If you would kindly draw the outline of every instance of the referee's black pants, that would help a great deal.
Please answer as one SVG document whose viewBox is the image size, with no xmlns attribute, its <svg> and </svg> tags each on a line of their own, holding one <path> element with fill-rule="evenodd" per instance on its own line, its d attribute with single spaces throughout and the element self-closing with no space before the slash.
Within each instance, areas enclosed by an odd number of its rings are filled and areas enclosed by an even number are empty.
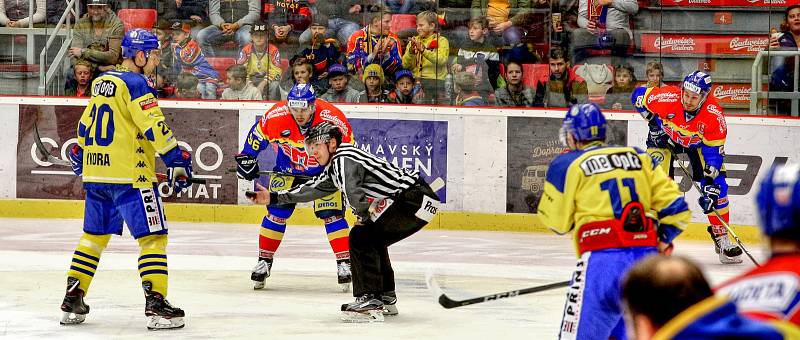
<svg viewBox="0 0 800 340">
<path fill-rule="evenodd" d="M 402 192 L 379 218 L 375 221 L 368 220 L 362 225 L 358 225 L 351 228 L 349 239 L 353 288 L 353 295 L 357 297 L 366 294 L 379 294 L 395 290 L 395 279 L 388 252 L 388 246 L 408 237 L 420 230 L 429 222 L 418 217 L 420 209 L 426 209 L 422 202 L 428 203 L 432 200 L 438 203 L 439 199 L 428 184 L 421 179 L 417 184 Z M 432 208 L 427 204 L 427 213 L 436 214 L 438 206 Z"/>
</svg>

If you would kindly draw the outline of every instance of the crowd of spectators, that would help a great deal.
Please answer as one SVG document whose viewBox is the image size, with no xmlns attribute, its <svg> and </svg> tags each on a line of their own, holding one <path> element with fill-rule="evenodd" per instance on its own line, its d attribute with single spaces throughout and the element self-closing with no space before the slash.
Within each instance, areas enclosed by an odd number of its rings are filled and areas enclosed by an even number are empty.
<svg viewBox="0 0 800 340">
<path fill-rule="evenodd" d="M 74 65 L 84 64 L 80 71 L 73 67 L 68 73 L 66 88 L 71 91 L 78 82 L 78 74 L 88 66 L 94 76 L 115 67 L 119 61 L 121 37 L 126 27 L 117 13 L 123 9 L 151 9 L 158 14 L 152 26 L 162 43 L 161 64 L 152 78 L 163 98 L 177 97 L 179 76 L 186 72 L 197 78 L 198 91 L 202 99 L 218 99 L 232 86 L 250 94 L 251 87 L 231 84 L 239 79 L 225 76 L 241 73 L 229 67 L 234 64 L 245 67 L 245 83 L 260 92 L 260 100 L 281 100 L 294 82 L 308 81 L 318 94 L 343 102 L 382 102 L 447 105 L 482 105 L 532 107 L 561 107 L 593 101 L 609 109 L 630 109 L 629 94 L 636 86 L 651 84 L 650 71 L 664 75 L 661 64 L 648 62 L 646 79 L 637 80 L 630 57 L 635 49 L 632 23 L 641 3 L 636 0 L 404 0 L 331 1 L 295 0 L 166 0 L 132 1 L 80 0 L 85 13 L 78 20 L 69 54 Z M 28 0 L 0 0 L 0 26 L 19 27 L 56 22 L 65 8 L 53 1 L 36 0 L 33 15 Z M 798 48 L 795 37 L 800 36 L 800 4 L 789 7 L 780 32 L 772 35 L 770 48 Z M 771 89 L 792 91 L 793 62 L 773 58 Z M 599 83 L 587 82 L 587 74 L 603 68 L 576 70 L 599 59 L 612 73 Z M 308 77 L 296 73 L 304 73 L 310 65 Z M 788 100 L 774 104 L 787 106 Z"/>
</svg>

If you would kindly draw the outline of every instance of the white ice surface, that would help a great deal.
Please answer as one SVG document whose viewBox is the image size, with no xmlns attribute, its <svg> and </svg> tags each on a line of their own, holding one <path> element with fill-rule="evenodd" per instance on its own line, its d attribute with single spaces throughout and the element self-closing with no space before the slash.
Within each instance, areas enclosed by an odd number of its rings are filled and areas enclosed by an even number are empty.
<svg viewBox="0 0 800 340">
<path fill-rule="evenodd" d="M 256 264 L 258 225 L 171 223 L 169 253 L 169 301 L 186 311 L 186 327 L 181 330 L 150 332 L 145 329 L 143 297 L 136 268 L 138 246 L 130 236 L 114 237 L 104 253 L 86 301 L 91 307 L 86 323 L 76 326 L 61 326 L 59 306 L 64 294 L 66 271 L 81 232 L 81 220 L 16 219 L 0 218 L 0 338 L 108 339 L 153 337 L 176 338 L 345 339 L 554 339 L 558 330 L 566 289 L 560 289 L 448 310 L 442 308 L 425 285 L 424 272 L 432 270 L 443 289 L 453 298 L 462 299 L 570 279 L 575 260 L 570 238 L 566 236 L 520 233 L 445 231 L 422 231 L 390 248 L 397 284 L 399 316 L 387 317 L 384 324 L 346 324 L 339 321 L 339 305 L 352 300 L 352 296 L 340 292 L 336 279 L 335 263 L 322 226 L 289 226 L 265 290 L 255 292 L 249 279 L 251 267 Z M 713 282 L 719 282 L 752 266 L 748 263 L 731 266 L 720 265 L 710 242 L 678 242 L 676 252 L 698 261 Z M 759 260 L 764 258 L 760 248 L 752 245 L 750 250 Z"/>
</svg>

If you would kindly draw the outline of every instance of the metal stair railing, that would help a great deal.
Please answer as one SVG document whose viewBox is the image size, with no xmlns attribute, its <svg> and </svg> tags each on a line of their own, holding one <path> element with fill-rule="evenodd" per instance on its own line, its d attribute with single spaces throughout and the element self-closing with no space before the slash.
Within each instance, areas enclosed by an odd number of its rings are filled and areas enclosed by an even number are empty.
<svg viewBox="0 0 800 340">
<path fill-rule="evenodd" d="M 798 82 L 800 78 L 800 58 L 794 58 L 793 91 L 789 92 L 767 91 L 762 90 L 762 81 L 764 62 L 764 56 L 781 57 L 800 56 L 800 50 L 789 51 L 781 50 L 766 50 L 759 51 L 752 65 L 751 74 L 750 109 L 750 114 L 762 114 L 763 109 L 761 100 L 762 98 L 777 99 L 787 99 L 791 100 L 791 116 L 798 117 L 799 109 L 800 92 L 798 88 Z"/>
<path fill-rule="evenodd" d="M 46 95 L 47 87 L 51 82 L 52 78 L 56 75 L 56 72 L 63 69 L 57 66 L 64 62 L 73 38 L 72 21 L 73 16 L 77 20 L 80 16 L 80 5 L 78 0 L 68 0 L 65 12 L 63 13 L 41 52 L 39 58 L 40 76 L 38 90 L 38 95 Z M 59 34 L 58 33 L 61 29 L 65 29 L 66 33 L 65 38 L 51 65 L 47 68 L 46 53 Z"/>
</svg>

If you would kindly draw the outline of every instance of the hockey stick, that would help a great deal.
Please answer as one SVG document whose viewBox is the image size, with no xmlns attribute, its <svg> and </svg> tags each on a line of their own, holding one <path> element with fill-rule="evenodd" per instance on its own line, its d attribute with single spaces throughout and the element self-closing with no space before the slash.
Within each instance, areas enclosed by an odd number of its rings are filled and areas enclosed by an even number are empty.
<svg viewBox="0 0 800 340">
<path fill-rule="evenodd" d="M 37 124 L 34 120 L 33 126 L 34 138 L 34 142 L 39 153 L 46 161 L 56 165 L 69 166 L 71 167 L 71 162 L 54 156 L 48 152 L 40 136 Z M 190 182 L 194 184 L 206 184 L 206 179 L 192 178 L 191 177 Z M 156 177 L 161 181 L 165 180 L 169 177 L 165 174 L 161 173 L 156 173 Z"/>
<path fill-rule="evenodd" d="M 565 281 L 527 288 L 503 292 L 479 297 L 462 300 L 455 300 L 447 296 L 435 281 L 432 272 L 428 271 L 426 274 L 426 284 L 428 289 L 434 291 L 438 297 L 438 301 L 440 305 L 447 309 L 459 307 L 490 301 L 522 295 L 550 290 L 569 286 L 571 281 Z"/>
<path fill-rule="evenodd" d="M 721 215 L 717 209 L 712 206 L 712 210 L 718 219 L 723 225 L 736 242 L 742 249 L 749 259 L 758 267 L 760 267 L 760 265 L 754 258 L 744 245 L 736 234 L 726 221 L 724 221 Z M 676 156 L 677 163 L 683 172 L 689 179 L 695 189 L 702 195 L 703 195 L 702 189 L 700 188 L 699 184 L 694 181 L 687 168 L 683 164 Z M 676 155 L 673 151 L 674 157 Z"/>
</svg>

